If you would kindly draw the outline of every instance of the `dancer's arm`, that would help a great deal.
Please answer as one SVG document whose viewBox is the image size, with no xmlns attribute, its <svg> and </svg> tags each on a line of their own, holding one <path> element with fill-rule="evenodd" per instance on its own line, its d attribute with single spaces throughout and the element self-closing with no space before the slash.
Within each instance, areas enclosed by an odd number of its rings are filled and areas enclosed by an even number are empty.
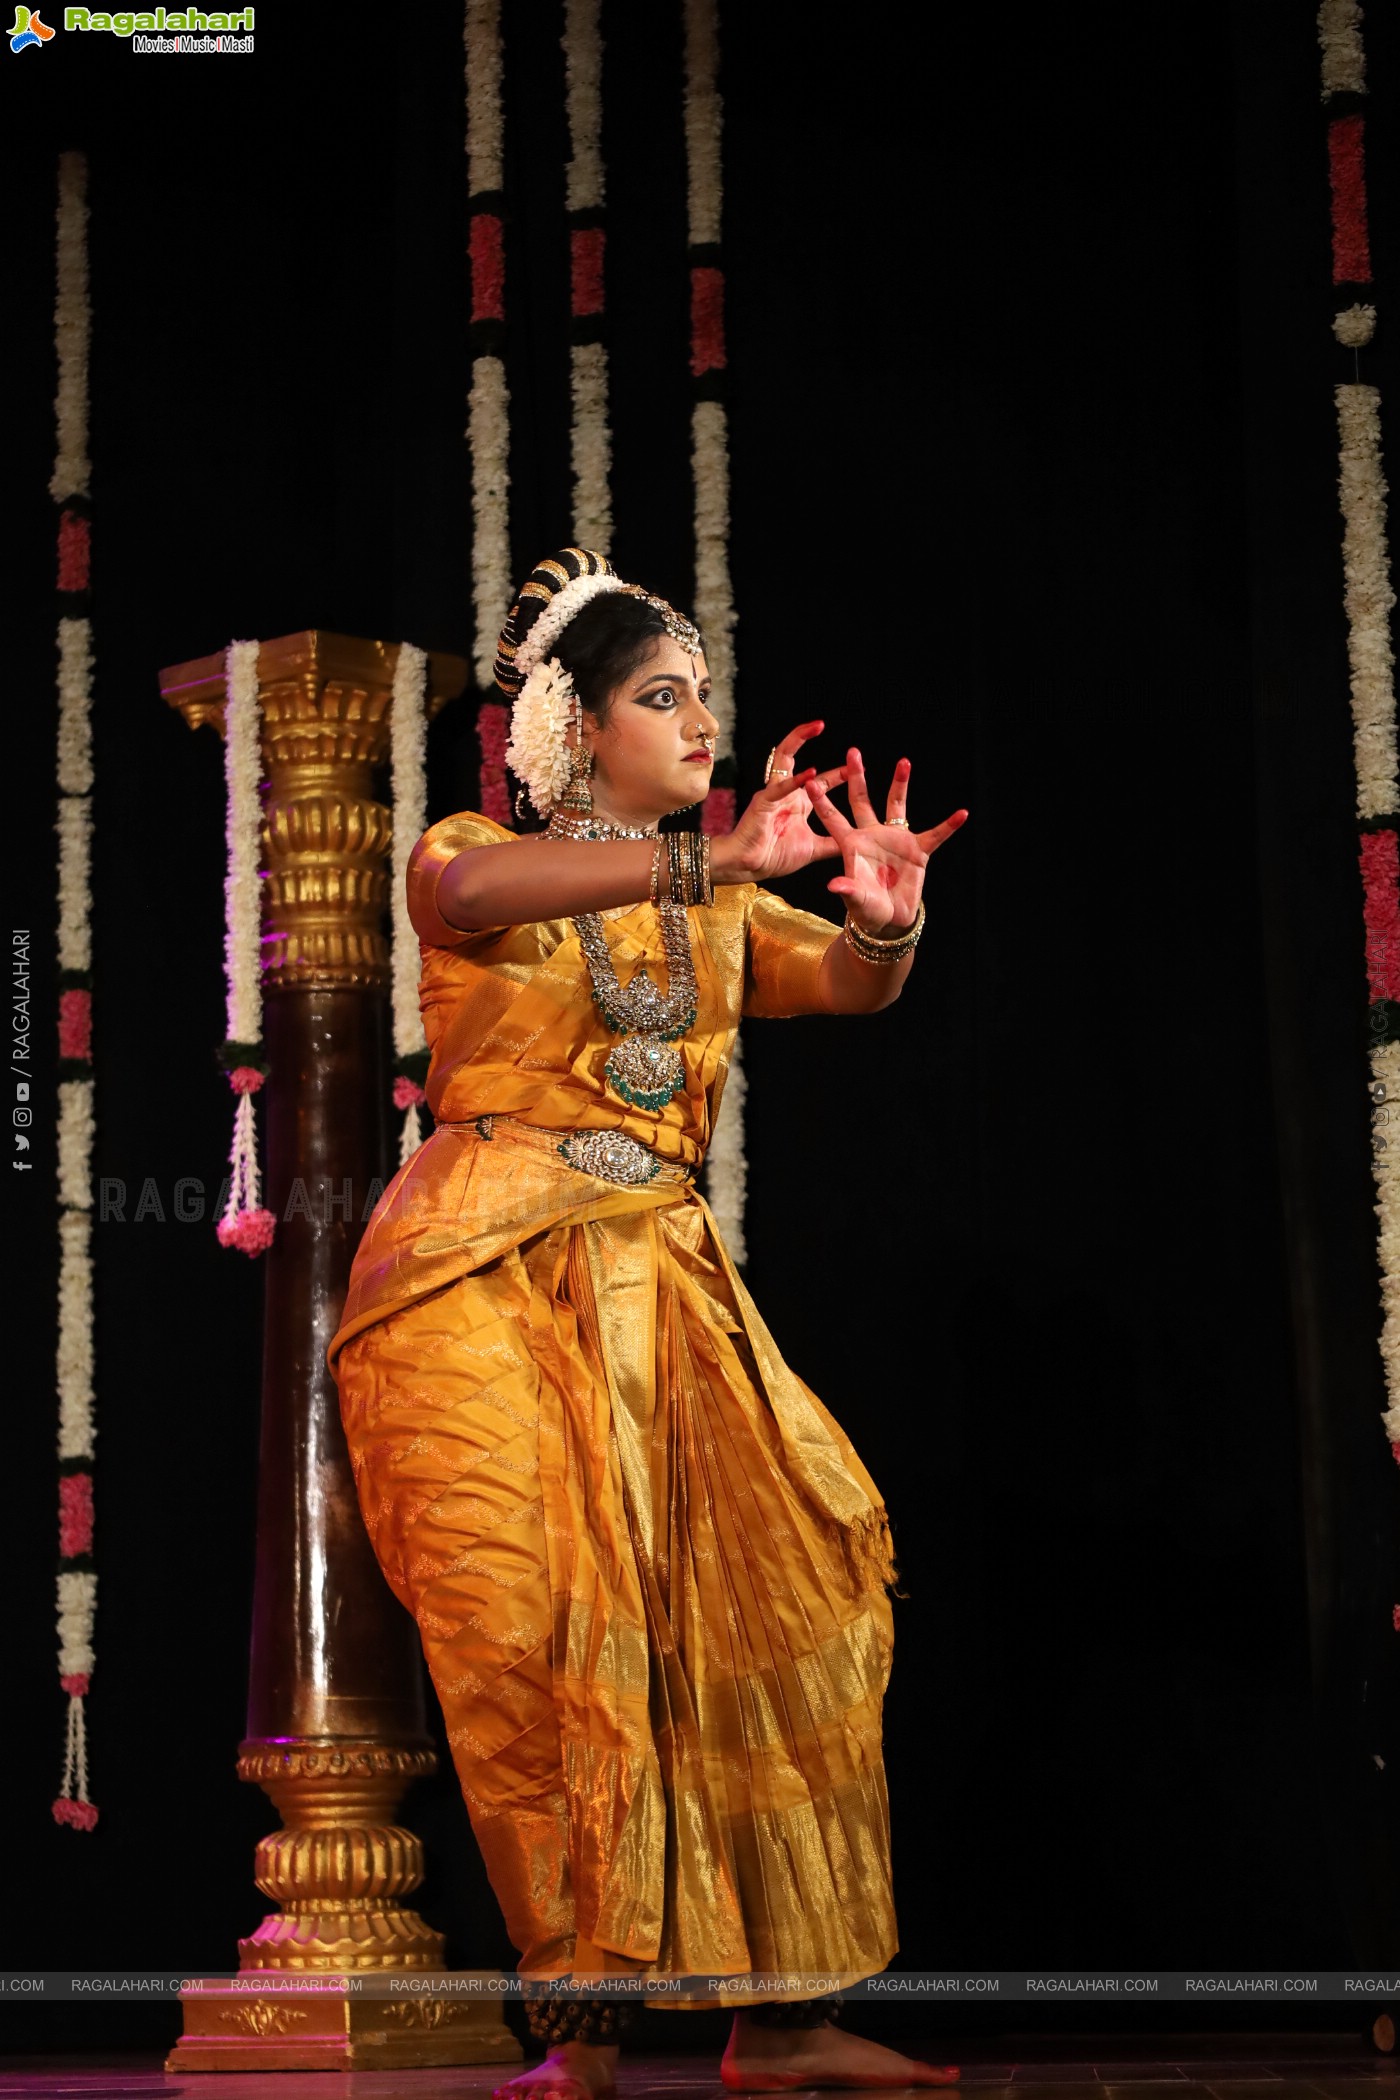
<svg viewBox="0 0 1400 2100">
<path fill-rule="evenodd" d="M 476 846 L 463 851 L 446 865 L 437 885 L 436 907 L 449 924 L 463 931 L 563 917 L 642 901 L 649 896 L 655 842 L 651 839 L 583 841 L 536 836 L 524 841 Z M 845 766 L 776 775 L 754 796 L 734 832 L 711 840 L 711 874 L 716 885 L 778 880 L 817 859 L 838 857 L 841 849 L 834 839 L 815 828 L 807 784 L 819 777 L 824 791 L 846 779 Z M 788 765 L 803 741 L 824 727 L 819 721 L 801 725 L 778 747 Z M 661 897 L 667 896 L 665 855 L 661 864 Z"/>
</svg>

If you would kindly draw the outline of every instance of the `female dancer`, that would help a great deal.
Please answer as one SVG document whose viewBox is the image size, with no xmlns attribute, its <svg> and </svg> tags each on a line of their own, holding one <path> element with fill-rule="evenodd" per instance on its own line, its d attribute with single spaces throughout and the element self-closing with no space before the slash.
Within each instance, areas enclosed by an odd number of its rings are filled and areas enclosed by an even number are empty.
<svg viewBox="0 0 1400 2100">
<path fill-rule="evenodd" d="M 510 761 L 549 828 L 525 838 L 472 813 L 433 825 L 408 862 L 409 909 L 420 939 L 434 1134 L 393 1181 L 365 1233 L 332 1354 L 363 1515 L 388 1582 L 417 1619 L 474 1830 L 526 1978 L 530 2027 L 550 2052 L 500 2093 L 610 2088 L 625 2006 L 559 1989 L 560 1978 L 641 1979 L 724 1977 L 737 2015 L 721 2068 L 726 2084 L 745 2089 L 950 2083 L 957 2070 L 914 2062 L 836 2027 L 831 1993 L 883 1969 L 897 1949 L 880 1719 L 891 1659 L 893 1555 L 881 1497 L 846 1435 L 776 1349 L 696 1189 L 740 1016 L 876 1012 L 899 996 L 922 927 L 925 866 L 968 812 L 916 833 L 904 816 L 910 766 L 898 764 L 881 819 L 855 748 L 841 767 L 795 769 L 800 747 L 824 725 L 803 722 L 774 749 L 766 782 L 728 836 L 658 832 L 660 819 L 704 799 L 717 731 L 700 635 L 664 602 L 620 581 L 602 556 L 570 547 L 534 570 L 501 635 L 496 678 L 513 700 Z M 840 859 L 845 932 L 761 887 L 820 859 Z M 851 820 L 830 798 L 846 782 Z"/>
</svg>

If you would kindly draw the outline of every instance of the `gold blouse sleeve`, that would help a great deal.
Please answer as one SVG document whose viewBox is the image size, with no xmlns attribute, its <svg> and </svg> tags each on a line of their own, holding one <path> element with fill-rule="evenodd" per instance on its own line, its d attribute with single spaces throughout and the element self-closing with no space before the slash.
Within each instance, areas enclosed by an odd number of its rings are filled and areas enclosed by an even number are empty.
<svg viewBox="0 0 1400 2100">
<path fill-rule="evenodd" d="M 477 845 L 515 841 L 517 835 L 476 812 L 464 812 L 441 820 L 426 831 L 413 848 L 407 864 L 406 881 L 410 922 L 422 943 L 445 948 L 458 947 L 478 937 L 485 929 L 461 929 L 444 920 L 436 901 L 438 883 L 448 864 L 461 852 Z"/>
<path fill-rule="evenodd" d="M 744 1017 L 781 1018 L 826 1011 L 818 989 L 821 959 L 832 941 L 840 937 L 841 928 L 814 914 L 792 906 L 780 896 L 760 888 L 755 893 L 748 932 L 743 1011 Z"/>
</svg>

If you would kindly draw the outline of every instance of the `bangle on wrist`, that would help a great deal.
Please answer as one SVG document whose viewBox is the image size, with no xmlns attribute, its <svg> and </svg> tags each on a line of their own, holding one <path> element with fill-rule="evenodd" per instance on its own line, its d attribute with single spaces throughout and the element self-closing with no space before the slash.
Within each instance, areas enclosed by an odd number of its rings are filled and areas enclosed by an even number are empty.
<svg viewBox="0 0 1400 2100">
<path fill-rule="evenodd" d="M 712 905 L 714 896 L 710 860 L 710 842 L 708 836 L 699 832 L 665 834 L 669 877 L 668 899 L 686 905 Z"/>
<path fill-rule="evenodd" d="M 902 935 L 887 939 L 869 934 L 854 923 L 848 911 L 844 928 L 844 937 L 848 946 L 858 959 L 870 964 L 891 965 L 900 962 L 912 954 L 921 936 L 925 919 L 925 905 L 921 899 L 916 918 L 911 927 Z"/>
</svg>

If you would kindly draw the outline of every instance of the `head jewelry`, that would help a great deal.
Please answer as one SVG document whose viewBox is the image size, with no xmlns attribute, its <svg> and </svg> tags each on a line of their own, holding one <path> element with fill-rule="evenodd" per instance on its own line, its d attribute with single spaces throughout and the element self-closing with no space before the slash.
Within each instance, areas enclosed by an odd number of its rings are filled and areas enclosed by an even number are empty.
<svg viewBox="0 0 1400 2100">
<path fill-rule="evenodd" d="M 536 565 L 511 610 L 499 638 L 494 670 L 496 684 L 513 700 L 533 670 L 550 656 L 556 642 L 583 607 L 602 593 L 617 592 L 637 597 L 659 613 L 666 632 L 689 654 L 698 654 L 702 645 L 698 629 L 663 599 L 619 578 L 607 557 L 592 550 L 569 546 Z"/>
</svg>

